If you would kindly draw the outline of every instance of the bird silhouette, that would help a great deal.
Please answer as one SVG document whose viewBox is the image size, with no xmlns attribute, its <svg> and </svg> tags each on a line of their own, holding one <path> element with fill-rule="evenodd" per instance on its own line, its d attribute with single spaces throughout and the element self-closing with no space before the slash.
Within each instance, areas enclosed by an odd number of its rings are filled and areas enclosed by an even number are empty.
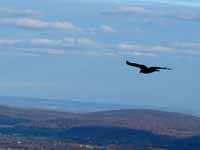
<svg viewBox="0 0 200 150">
<path fill-rule="evenodd" d="M 142 64 L 132 63 L 128 61 L 126 61 L 126 64 L 134 67 L 140 68 L 140 73 L 148 74 L 151 73 L 155 72 L 159 72 L 161 68 L 162 69 L 171 70 L 171 68 L 161 67 L 148 67 Z"/>
</svg>

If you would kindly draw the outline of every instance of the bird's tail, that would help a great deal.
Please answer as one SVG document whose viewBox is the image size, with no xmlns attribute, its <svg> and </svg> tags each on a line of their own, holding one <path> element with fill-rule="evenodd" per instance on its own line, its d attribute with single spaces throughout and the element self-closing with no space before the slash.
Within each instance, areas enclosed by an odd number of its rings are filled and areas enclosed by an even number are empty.
<svg viewBox="0 0 200 150">
<path fill-rule="evenodd" d="M 131 63 L 127 60 L 126 59 L 126 64 L 130 65 L 129 64 Z"/>
</svg>

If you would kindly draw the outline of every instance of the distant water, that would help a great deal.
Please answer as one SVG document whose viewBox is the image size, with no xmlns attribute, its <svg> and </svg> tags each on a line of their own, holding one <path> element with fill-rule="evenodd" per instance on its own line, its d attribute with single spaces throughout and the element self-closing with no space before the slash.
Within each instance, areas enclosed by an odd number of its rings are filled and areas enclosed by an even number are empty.
<svg viewBox="0 0 200 150">
<path fill-rule="evenodd" d="M 32 98 L 14 97 L 0 97 L 0 105 L 8 106 L 13 107 L 30 108 L 34 108 L 47 109 L 61 111 L 76 112 L 80 113 L 85 112 L 90 112 L 107 110 L 122 109 L 131 108 L 131 106 L 127 105 L 115 104 L 103 103 L 87 102 L 83 102 L 68 100 L 49 99 L 37 98 Z"/>
<path fill-rule="evenodd" d="M 195 115 L 200 117 L 200 110 L 194 110 L 179 108 L 170 108 L 155 106 L 144 106 L 146 105 L 140 106 L 136 105 L 116 104 L 107 103 L 91 102 L 84 102 L 69 100 L 54 99 L 36 98 L 15 97 L 10 97 L 0 96 L 0 105 L 12 107 L 29 108 L 35 108 L 51 110 L 60 111 L 72 112 L 79 113 L 83 113 L 101 111 L 110 110 L 129 109 L 149 109 L 165 111 L 174 112 L 178 112 Z"/>
</svg>

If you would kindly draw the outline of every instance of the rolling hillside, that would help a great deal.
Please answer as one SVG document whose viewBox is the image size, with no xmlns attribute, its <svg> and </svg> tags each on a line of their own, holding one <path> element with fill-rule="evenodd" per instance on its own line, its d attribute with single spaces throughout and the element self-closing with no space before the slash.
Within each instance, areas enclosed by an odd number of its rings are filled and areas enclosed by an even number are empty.
<svg viewBox="0 0 200 150">
<path fill-rule="evenodd" d="M 118 110 L 110 111 L 106 111 L 80 114 L 76 113 L 61 112 L 55 111 L 51 111 L 36 109 L 26 109 L 6 107 L 0 106 L 0 121 L 6 119 L 4 118 L 9 118 L 9 120 L 26 120 L 27 123 L 22 123 L 26 126 L 29 126 L 51 128 L 60 128 L 64 129 L 76 127 L 89 126 L 107 126 L 125 128 L 143 130 L 151 132 L 162 135 L 167 135 L 181 137 L 186 137 L 191 136 L 200 135 L 200 118 L 198 117 L 177 113 L 156 111 L 154 110 L 132 109 Z"/>
<path fill-rule="evenodd" d="M 98 149 L 131 150 L 135 149 L 144 150 L 155 150 L 159 149 L 170 150 L 175 150 L 179 149 L 184 150 L 197 150 L 200 146 L 200 118 L 193 116 L 177 113 L 164 112 L 152 110 L 136 109 L 129 109 L 89 113 L 79 114 L 64 112 L 42 110 L 38 109 L 29 109 L 15 108 L 0 106 L 0 137 L 3 137 L 0 141 L 4 147 L 15 148 L 25 148 L 30 147 L 30 143 L 39 149 L 42 147 L 57 147 L 60 145 L 64 150 L 66 145 L 81 149 L 80 147 L 86 150 L 91 148 Z M 24 141 L 24 144 L 17 144 L 17 139 Z M 45 144 L 48 140 L 53 141 L 53 143 Z"/>
</svg>

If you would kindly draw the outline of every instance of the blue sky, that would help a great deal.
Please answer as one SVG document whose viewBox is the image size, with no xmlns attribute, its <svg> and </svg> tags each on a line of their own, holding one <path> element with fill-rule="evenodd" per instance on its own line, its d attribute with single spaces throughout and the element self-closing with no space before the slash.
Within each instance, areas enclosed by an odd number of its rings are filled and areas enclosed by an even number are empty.
<svg viewBox="0 0 200 150">
<path fill-rule="evenodd" d="M 86 1 L 54 0 L 56 1 L 42 0 L 7 0 L 5 1 L 0 1 L 0 65 L 1 69 L 0 84 L 0 95 L 5 96 L 12 96 L 35 97 L 68 99 L 72 100 L 129 104 L 132 105 L 146 105 L 162 107 L 173 107 L 198 110 L 200 95 L 199 97 L 200 85 L 200 70 L 198 69 L 200 64 L 200 33 L 199 28 L 200 24 L 199 1 L 183 1 L 135 0 Z M 173 71 L 164 71 L 150 75 L 144 75 L 138 74 L 138 70 L 129 67 L 124 64 L 127 59 L 133 61 L 150 65 L 157 65 L 171 67 Z"/>
<path fill-rule="evenodd" d="M 191 6 L 200 6 L 200 2 L 197 0 L 145 0 L 143 1 L 150 2 L 156 2 L 170 4 L 180 5 Z"/>
</svg>

